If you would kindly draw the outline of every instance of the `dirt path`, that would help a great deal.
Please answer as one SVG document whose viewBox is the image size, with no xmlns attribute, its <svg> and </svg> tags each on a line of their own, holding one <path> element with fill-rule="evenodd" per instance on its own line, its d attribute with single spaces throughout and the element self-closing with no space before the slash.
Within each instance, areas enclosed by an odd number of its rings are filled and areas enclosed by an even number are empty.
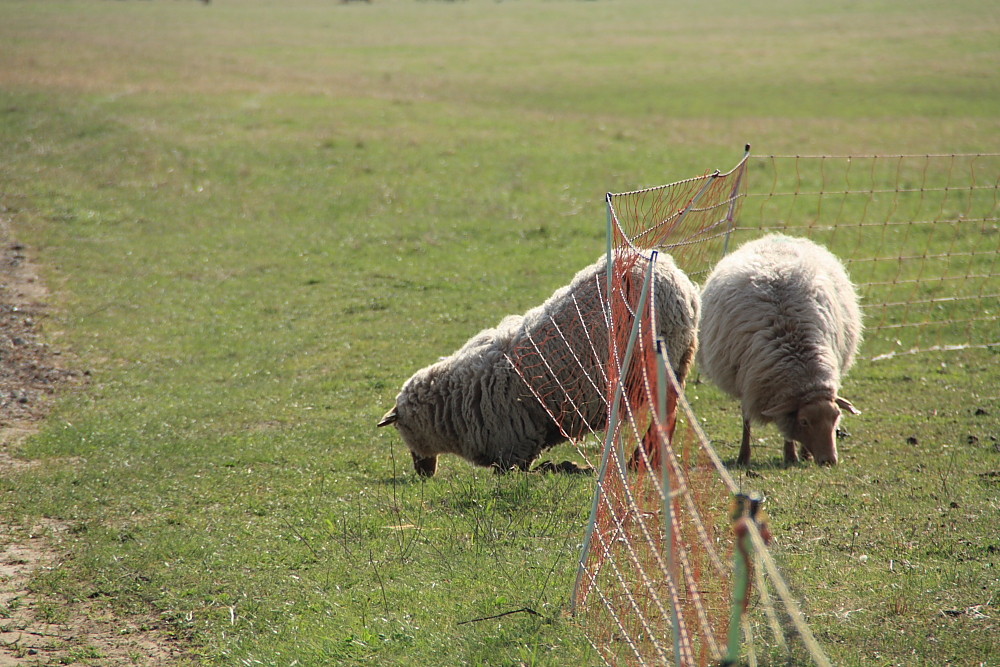
<svg viewBox="0 0 1000 667">
<path fill-rule="evenodd" d="M 31 575 L 39 568 L 57 567 L 68 547 L 62 538 L 67 526 L 55 520 L 43 520 L 32 526 L 11 525 L 0 517 L 0 667 L 58 665 L 144 666 L 190 664 L 183 656 L 182 647 L 169 639 L 156 618 L 119 619 L 90 601 L 72 602 L 42 599 L 31 588 Z M 44 342 L 39 325 L 46 317 L 46 290 L 33 271 L 26 248 L 12 238 L 9 222 L 0 208 L 0 477 L 28 473 L 37 463 L 17 457 L 17 443 L 35 431 L 53 397 L 68 387 L 86 382 L 86 374 L 62 367 L 60 353 Z"/>
</svg>

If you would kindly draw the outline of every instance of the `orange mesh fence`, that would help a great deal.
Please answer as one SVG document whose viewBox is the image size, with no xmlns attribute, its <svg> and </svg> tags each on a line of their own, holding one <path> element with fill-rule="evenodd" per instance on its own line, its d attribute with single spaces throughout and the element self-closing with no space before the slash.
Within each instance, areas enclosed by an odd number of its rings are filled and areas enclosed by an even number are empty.
<svg viewBox="0 0 1000 667">
<path fill-rule="evenodd" d="M 545 324 L 528 333 L 526 342 L 512 351 L 509 360 L 558 426 L 565 438 L 579 442 L 605 428 L 608 411 L 607 394 L 608 325 L 607 284 L 605 275 L 597 274 L 591 283 L 574 292 L 572 306 L 553 314 Z"/>
<path fill-rule="evenodd" d="M 689 427 L 694 416 L 676 408 L 683 392 L 670 370 L 670 360 L 659 358 L 653 335 L 651 297 L 640 303 L 641 290 L 627 279 L 636 273 L 621 273 L 634 257 L 649 255 L 653 249 L 667 250 L 695 281 L 721 255 L 741 201 L 745 161 L 726 175 L 716 172 L 666 186 L 608 196 L 610 246 L 616 258 L 612 295 L 608 302 L 612 347 L 607 377 L 612 387 L 620 386 L 620 404 L 608 403 L 618 417 L 609 426 L 594 502 L 591 533 L 580 564 L 573 604 L 597 650 L 608 664 L 707 664 L 720 660 L 725 653 L 731 582 L 732 529 L 727 510 L 735 487 L 717 459 L 713 460 Z M 630 351 L 627 342 L 634 328 L 638 334 Z"/>
<path fill-rule="evenodd" d="M 566 436 L 576 441 L 591 437 L 603 441 L 591 516 L 573 595 L 573 611 L 606 664 L 715 665 L 733 656 L 733 636 L 729 628 L 734 586 L 734 558 L 748 548 L 735 549 L 734 518 L 730 504 L 738 490 L 704 434 L 668 362 L 657 353 L 649 282 L 638 279 L 652 251 L 666 251 L 699 284 L 721 256 L 743 242 L 774 230 L 809 237 L 827 246 L 845 262 L 862 295 L 866 319 L 865 357 L 876 358 L 907 352 L 998 345 L 1000 232 L 997 228 L 1000 154 L 965 156 L 823 157 L 745 157 L 730 173 L 717 172 L 655 188 L 608 195 L 609 256 L 614 259 L 609 277 L 597 276 L 592 293 L 509 358 Z M 750 566 L 755 618 L 742 629 L 770 635 L 760 645 L 801 663 L 828 665 L 754 525 L 750 532 L 756 566 Z M 567 380 L 553 369 L 567 367 L 581 371 Z"/>
</svg>

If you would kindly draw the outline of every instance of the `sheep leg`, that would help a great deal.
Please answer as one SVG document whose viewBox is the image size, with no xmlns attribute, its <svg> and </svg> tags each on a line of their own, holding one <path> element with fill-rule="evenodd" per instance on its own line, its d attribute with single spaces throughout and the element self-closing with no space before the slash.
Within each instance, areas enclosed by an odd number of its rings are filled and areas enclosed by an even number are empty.
<svg viewBox="0 0 1000 667">
<path fill-rule="evenodd" d="M 640 444 L 635 448 L 627 464 L 628 470 L 638 470 L 644 468 L 648 462 L 649 468 L 656 469 L 660 467 L 663 454 L 660 445 L 660 433 L 655 420 L 651 420 L 648 425 Z M 677 394 L 671 386 L 668 392 L 666 409 L 667 421 L 664 434 L 668 443 L 673 443 L 677 422 Z"/>
<path fill-rule="evenodd" d="M 787 464 L 799 462 L 799 458 L 796 454 L 794 441 L 788 440 L 784 440 L 784 462 Z M 804 447 L 802 452 L 805 452 Z"/>
<path fill-rule="evenodd" d="M 651 422 L 640 442 L 634 449 L 627 462 L 627 469 L 634 471 L 647 469 L 647 461 L 650 467 L 656 467 L 652 459 L 658 451 L 655 438 L 655 424 Z"/>
<path fill-rule="evenodd" d="M 751 431 L 750 420 L 744 416 L 743 421 L 743 431 L 741 445 L 737 461 L 737 465 L 742 466 L 748 466 L 750 461 L 751 451 Z"/>
</svg>

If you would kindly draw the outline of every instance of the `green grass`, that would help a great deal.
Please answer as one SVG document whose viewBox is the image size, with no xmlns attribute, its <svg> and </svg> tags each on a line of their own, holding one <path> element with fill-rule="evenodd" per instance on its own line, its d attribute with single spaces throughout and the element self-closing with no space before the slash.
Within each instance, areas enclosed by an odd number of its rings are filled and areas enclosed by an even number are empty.
<svg viewBox="0 0 1000 667">
<path fill-rule="evenodd" d="M 858 4 L 591 2 L 235 2 L 0 1 L 0 209 L 39 264 L 54 306 L 41 324 L 51 344 L 75 367 L 92 371 L 88 386 L 61 399 L 39 433 L 14 451 L 45 465 L 0 477 L 0 513 L 11 525 L 30 526 L 41 515 L 70 525 L 62 567 L 39 574 L 36 586 L 56 600 L 94 598 L 122 613 L 157 615 L 206 664 L 594 664 L 598 661 L 574 620 L 564 616 L 590 498 L 589 480 L 493 475 L 447 458 L 437 478 L 417 483 L 398 435 L 373 429 L 404 379 L 499 317 L 537 304 L 604 249 L 603 194 L 671 181 L 734 164 L 748 140 L 759 153 L 808 154 L 973 152 L 996 150 L 1000 96 L 998 26 L 992 2 L 875 2 Z M 753 484 L 769 495 L 778 555 L 824 646 L 838 664 L 989 664 L 997 654 L 997 479 L 984 474 L 1000 469 L 997 355 L 983 351 L 959 355 L 926 355 L 858 366 L 844 390 L 866 414 L 850 421 L 843 465 L 834 470 L 762 468 Z M 693 401 L 726 458 L 735 456 L 736 408 L 701 384 Z M 774 432 L 754 456 L 763 464 L 780 456 Z M 537 610 L 486 621 L 474 620 L 524 607 Z"/>
<path fill-rule="evenodd" d="M 995 608 L 998 556 L 996 533 L 996 472 L 1000 451 L 997 434 L 996 352 L 971 352 L 960 357 L 933 353 L 890 361 L 862 362 L 849 376 L 842 390 L 864 413 L 844 420 L 843 428 L 850 434 L 839 442 L 840 466 L 831 470 L 804 465 L 786 470 L 780 466 L 782 443 L 775 429 L 758 429 L 754 473 L 734 472 L 741 487 L 766 494 L 774 541 L 773 550 L 824 649 L 836 664 L 992 664 L 997 649 Z M 709 384 L 696 384 L 687 391 L 725 461 L 734 462 L 740 437 L 740 411 Z M 766 627 L 757 607 L 754 617 L 766 639 Z"/>
</svg>

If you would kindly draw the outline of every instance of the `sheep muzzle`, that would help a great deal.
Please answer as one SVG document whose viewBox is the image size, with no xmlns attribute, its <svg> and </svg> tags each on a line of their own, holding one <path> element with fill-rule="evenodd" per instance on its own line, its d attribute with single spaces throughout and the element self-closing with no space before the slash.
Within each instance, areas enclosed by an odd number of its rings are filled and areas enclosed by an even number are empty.
<svg viewBox="0 0 1000 667">
<path fill-rule="evenodd" d="M 422 477 L 432 477 L 436 473 L 437 465 L 437 456 L 423 457 L 411 451 L 415 472 Z"/>
</svg>

